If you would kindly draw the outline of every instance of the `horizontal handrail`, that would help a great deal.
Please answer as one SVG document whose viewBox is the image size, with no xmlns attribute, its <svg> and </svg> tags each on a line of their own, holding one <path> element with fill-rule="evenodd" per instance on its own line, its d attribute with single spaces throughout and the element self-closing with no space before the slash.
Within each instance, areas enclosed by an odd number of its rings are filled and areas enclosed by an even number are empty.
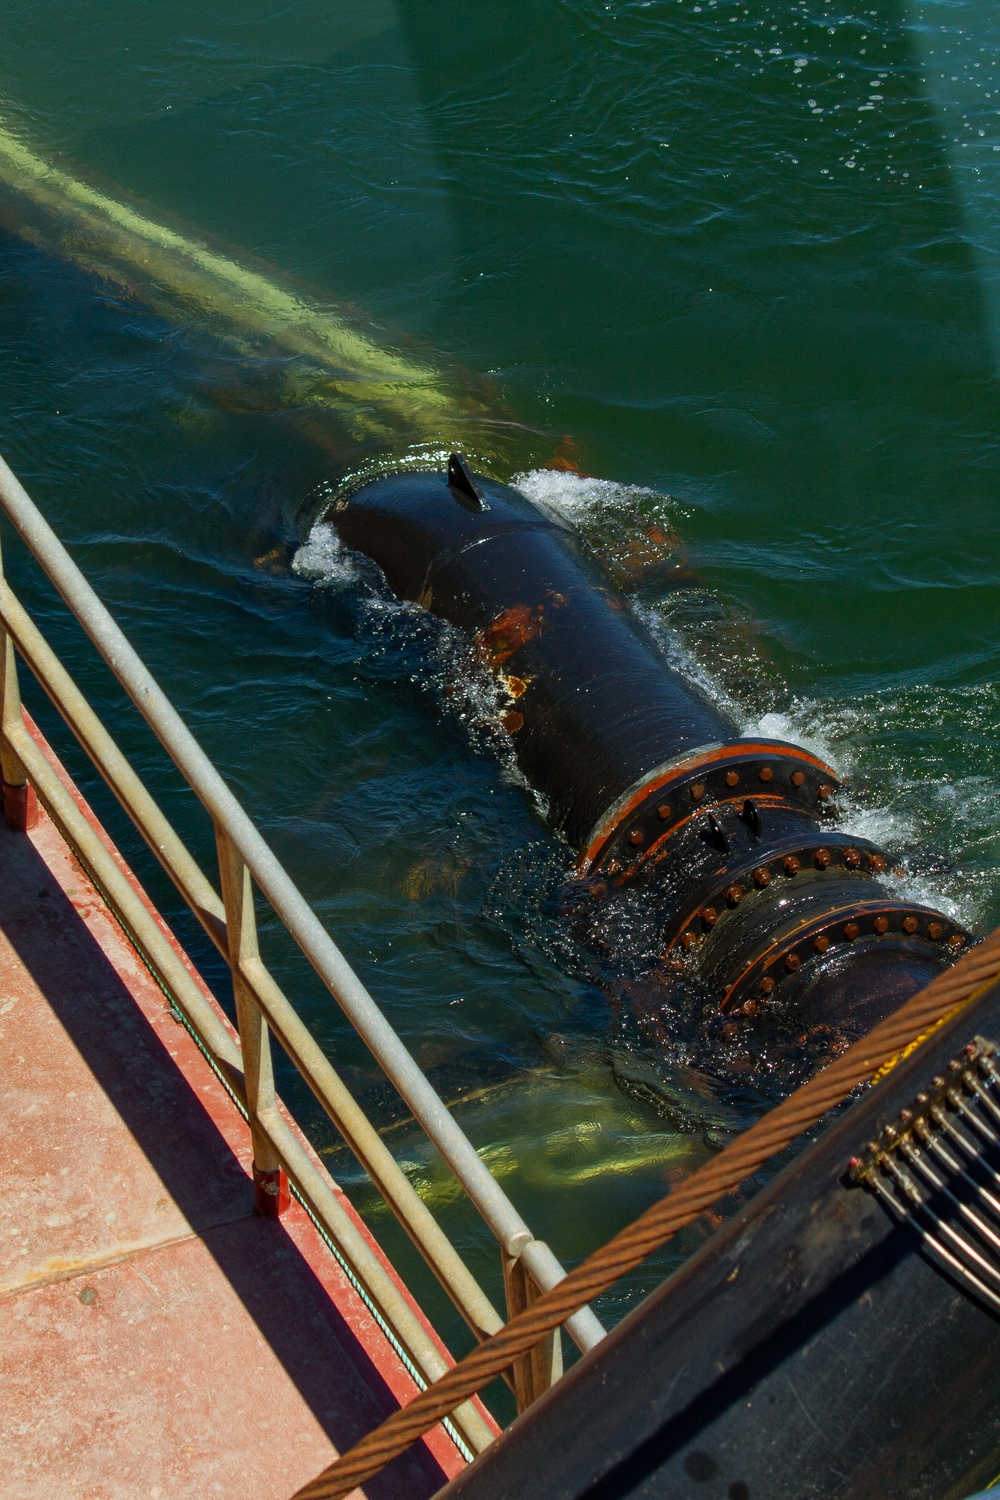
<svg viewBox="0 0 1000 1500">
<path fill-rule="evenodd" d="M 221 898 L 56 655 L 4 579 L 0 578 L 0 620 L 15 642 L 20 653 L 113 792 L 180 893 L 221 953 L 227 957 L 225 910 Z"/>
<path fill-rule="evenodd" d="M 565 1274 L 549 1247 L 536 1238 L 494 1178 L 332 939 L 7 465 L 0 458 L 0 504 L 100 654 L 216 824 L 227 835 L 253 879 L 455 1175 L 508 1257 L 518 1259 L 542 1292 L 557 1284 Z M 237 969 L 279 1040 L 480 1339 L 495 1331 L 500 1319 L 263 964 L 258 959 Z M 5 583 L 0 588 L 0 615 L 4 626 L 220 951 L 228 955 L 224 907 L 220 898 Z M 159 971 L 182 985 L 177 997 L 197 1029 L 216 1027 L 210 1045 L 231 1072 L 238 1066 L 226 1052 L 237 1050 L 158 926 L 120 875 L 118 883 L 106 867 L 98 877 Z M 26 730 L 5 726 L 6 736 L 32 782 L 52 771 Z M 79 810 L 62 804 L 51 784 L 42 800 L 60 808 L 57 821 L 78 839 L 100 842 Z M 565 1324 L 581 1351 L 592 1347 L 605 1333 L 591 1309 L 584 1308 Z M 151 921 L 160 939 L 145 930 Z"/>
</svg>

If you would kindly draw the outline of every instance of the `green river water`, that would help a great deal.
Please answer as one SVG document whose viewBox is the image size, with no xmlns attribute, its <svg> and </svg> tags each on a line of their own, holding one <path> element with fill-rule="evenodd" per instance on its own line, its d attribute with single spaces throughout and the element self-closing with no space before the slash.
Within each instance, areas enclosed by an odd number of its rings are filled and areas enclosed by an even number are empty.
<svg viewBox="0 0 1000 1500">
<path fill-rule="evenodd" d="M 234 787 L 535 1230 L 572 1263 L 629 1220 L 749 1115 L 685 1057 L 646 1059 L 567 947 L 544 900 L 568 854 L 544 833 L 526 792 L 481 749 L 474 710 L 456 714 L 441 691 L 450 661 L 430 620 L 374 594 L 322 528 L 304 545 L 325 481 L 379 454 L 452 441 L 576 519 L 599 553 L 621 547 L 652 510 L 671 521 L 717 608 L 670 620 L 655 595 L 642 601 L 668 647 L 750 729 L 816 746 L 854 783 L 850 823 L 903 856 L 909 887 L 983 932 L 1000 921 L 1000 541 L 997 360 L 1000 355 L 1000 19 L 976 0 L 888 0 L 868 10 L 820 0 L 547 0 L 399 3 L 11 0 L 0 18 L 0 447 Z M 324 994 L 265 923 L 264 939 L 290 991 L 494 1296 L 500 1296 L 496 1253 Z M 207 865 L 210 832 L 18 546 L 6 539 L 13 581 Z M 294 1080 L 281 1086 L 453 1342 L 467 1338 Z M 24 694 L 224 996 L 224 975 L 30 687 Z M 701 1238 L 701 1227 L 608 1295 L 600 1310 L 612 1321 Z M 210 247 L 197 272 L 177 270 L 191 242 Z"/>
</svg>

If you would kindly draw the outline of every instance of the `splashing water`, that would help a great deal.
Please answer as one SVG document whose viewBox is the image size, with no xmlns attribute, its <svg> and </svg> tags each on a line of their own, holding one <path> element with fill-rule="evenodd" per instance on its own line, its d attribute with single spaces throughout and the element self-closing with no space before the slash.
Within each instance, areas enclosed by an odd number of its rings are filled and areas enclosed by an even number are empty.
<svg viewBox="0 0 1000 1500">
<path fill-rule="evenodd" d="M 644 510 L 660 514 L 669 514 L 672 519 L 680 518 L 689 512 L 680 503 L 648 487 L 626 485 L 615 481 L 550 469 L 535 469 L 514 475 L 510 483 L 540 508 L 568 521 L 586 535 L 587 523 L 598 522 L 612 512 L 620 516 L 625 512 Z"/>
<path fill-rule="evenodd" d="M 357 582 L 359 575 L 358 568 L 353 556 L 343 545 L 333 526 L 324 521 L 313 525 L 306 542 L 294 553 L 291 565 L 293 572 L 320 585 L 325 589 L 340 590 Z"/>
</svg>

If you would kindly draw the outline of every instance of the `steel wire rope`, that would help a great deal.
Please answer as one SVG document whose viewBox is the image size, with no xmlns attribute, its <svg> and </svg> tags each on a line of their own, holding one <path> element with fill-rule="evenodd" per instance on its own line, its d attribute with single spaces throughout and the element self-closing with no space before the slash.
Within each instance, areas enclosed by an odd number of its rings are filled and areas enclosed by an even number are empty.
<svg viewBox="0 0 1000 1500">
<path fill-rule="evenodd" d="M 432 1427 L 562 1323 L 575 1310 L 601 1294 L 720 1198 L 727 1195 L 864 1082 L 875 1082 L 1000 976 L 1000 933 L 999 929 L 847 1050 L 636 1219 L 404 1407 L 393 1414 L 293 1496 L 291 1500 L 337 1500 L 376 1475 Z"/>
</svg>

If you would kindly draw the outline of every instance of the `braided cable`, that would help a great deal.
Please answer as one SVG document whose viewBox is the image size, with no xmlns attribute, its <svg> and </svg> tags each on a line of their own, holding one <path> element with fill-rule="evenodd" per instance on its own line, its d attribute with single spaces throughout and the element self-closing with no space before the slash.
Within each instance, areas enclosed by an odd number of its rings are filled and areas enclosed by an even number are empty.
<svg viewBox="0 0 1000 1500">
<path fill-rule="evenodd" d="M 435 1382 L 295 1493 L 291 1500 L 337 1500 L 374 1476 L 436 1424 L 587 1303 L 606 1290 L 720 1198 L 726 1196 L 863 1082 L 876 1081 L 1000 975 L 1000 929 L 862 1038 L 611 1239 Z"/>
</svg>

